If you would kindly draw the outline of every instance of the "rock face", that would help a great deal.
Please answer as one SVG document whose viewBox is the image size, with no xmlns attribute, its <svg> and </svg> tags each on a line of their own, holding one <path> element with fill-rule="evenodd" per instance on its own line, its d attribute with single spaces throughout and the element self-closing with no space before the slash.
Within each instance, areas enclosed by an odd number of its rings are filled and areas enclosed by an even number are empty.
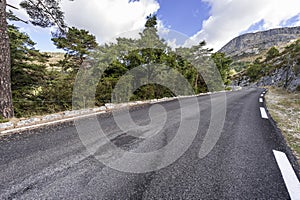
<svg viewBox="0 0 300 200">
<path fill-rule="evenodd" d="M 233 87 L 237 86 L 244 87 L 249 86 L 251 85 L 250 78 L 248 76 L 244 75 L 242 76 L 240 76 L 232 80 L 231 81 L 231 86 Z"/>
<path fill-rule="evenodd" d="M 255 55 L 265 50 L 267 50 L 274 46 L 279 46 L 300 38 L 300 26 L 298 27 L 291 27 L 272 29 L 271 30 L 254 33 L 248 33 L 237 37 L 232 40 L 219 50 L 219 52 L 222 52 L 231 57 L 235 58 L 250 54 Z"/>
<path fill-rule="evenodd" d="M 239 86 L 243 87 L 248 86 L 259 86 L 257 87 L 266 86 L 271 86 L 282 87 L 292 92 L 296 91 L 300 91 L 300 65 L 295 64 L 291 66 L 287 66 L 280 68 L 275 69 L 273 72 L 268 75 L 263 77 L 255 83 L 251 83 L 249 77 L 245 75 L 237 77 L 236 79 L 232 80 L 232 86 Z"/>
<path fill-rule="evenodd" d="M 272 86 L 283 87 L 292 92 L 297 90 L 298 92 L 300 89 L 300 66 L 296 65 L 295 66 L 291 66 L 275 69 L 270 75 L 262 77 L 256 84 L 256 86 Z"/>
</svg>

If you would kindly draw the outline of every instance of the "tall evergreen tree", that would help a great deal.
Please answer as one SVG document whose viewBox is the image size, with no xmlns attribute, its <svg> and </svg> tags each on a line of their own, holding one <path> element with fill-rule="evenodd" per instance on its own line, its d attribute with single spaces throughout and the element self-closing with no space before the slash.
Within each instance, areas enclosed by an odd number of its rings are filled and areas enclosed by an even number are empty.
<svg viewBox="0 0 300 200">
<path fill-rule="evenodd" d="M 0 116 L 4 117 L 5 118 L 10 118 L 14 116 L 12 100 L 11 85 L 11 74 L 10 59 L 10 55 L 9 38 L 7 30 L 6 11 L 6 0 L 0 0 Z"/>
<path fill-rule="evenodd" d="M 14 116 L 12 100 L 11 83 L 11 70 L 10 55 L 9 38 L 7 30 L 7 17 L 6 10 L 7 4 L 6 0 L 0 0 L 0 116 L 6 118 L 10 118 Z M 61 12 L 59 5 L 59 0 L 23 0 L 20 5 L 27 10 L 27 12 L 31 18 L 31 22 L 35 25 L 43 27 L 49 27 L 55 25 L 59 28 L 60 32 L 63 32 L 65 27 L 64 20 L 63 12 Z"/>
<path fill-rule="evenodd" d="M 18 117 L 35 114 L 37 114 L 44 108 L 40 108 L 42 99 L 39 98 L 39 90 L 42 90 L 45 85 L 46 69 L 45 63 L 48 59 L 48 55 L 40 52 L 34 48 L 35 43 L 30 39 L 28 35 L 19 31 L 17 27 L 13 25 L 9 25 L 8 30 L 9 35 L 10 39 L 11 61 L 11 76 L 12 90 L 14 105 L 15 115 Z"/>
<path fill-rule="evenodd" d="M 233 60 L 229 57 L 228 57 L 223 53 L 217 52 L 219 53 L 216 53 L 212 54 L 212 58 L 216 65 L 220 73 L 222 79 L 225 85 L 231 84 L 230 83 L 229 77 L 230 71 L 230 65 L 232 64 Z"/>
<path fill-rule="evenodd" d="M 46 88 L 42 93 L 49 101 L 54 102 L 52 111 L 58 111 L 67 110 L 72 108 L 72 102 L 73 98 L 72 97 L 74 86 L 76 76 L 81 74 L 77 74 L 80 68 L 88 72 L 89 67 L 83 63 L 86 59 L 89 54 L 98 46 L 95 36 L 91 35 L 88 31 L 84 30 L 80 30 L 74 27 L 70 27 L 64 34 L 57 36 L 53 37 L 52 40 L 57 47 L 57 48 L 62 49 L 66 52 L 63 60 L 58 61 L 55 67 L 61 67 L 61 71 L 52 71 L 50 77 L 49 75 L 48 83 L 51 87 Z M 80 84 L 86 85 L 88 84 L 85 80 L 84 83 L 77 83 L 76 88 L 80 87 Z M 83 92 L 89 92 L 90 88 L 88 88 Z M 84 94 L 81 94 L 80 98 L 84 98 Z"/>
<path fill-rule="evenodd" d="M 94 49 L 98 46 L 95 36 L 90 34 L 88 31 L 82 29 L 80 30 L 74 27 L 70 27 L 72 28 L 68 28 L 67 32 L 65 34 L 52 38 L 52 40 L 57 47 L 57 48 L 62 49 L 66 51 L 65 58 L 60 64 L 63 65 L 64 70 L 72 69 L 76 73 L 80 66 L 83 62 L 87 55 Z"/>
</svg>

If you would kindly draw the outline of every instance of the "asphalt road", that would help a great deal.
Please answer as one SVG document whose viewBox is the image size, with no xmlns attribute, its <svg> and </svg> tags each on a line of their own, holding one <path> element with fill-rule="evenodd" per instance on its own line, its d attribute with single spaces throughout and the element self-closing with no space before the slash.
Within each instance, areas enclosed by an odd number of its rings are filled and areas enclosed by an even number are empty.
<svg viewBox="0 0 300 200">
<path fill-rule="evenodd" d="M 119 164 L 120 169 L 148 169 L 162 166 L 166 163 L 170 164 L 160 169 L 143 173 L 131 173 L 113 169 L 98 160 L 117 162 L 124 155 L 111 152 L 111 146 L 102 141 L 95 140 L 94 144 L 98 144 L 94 155 L 89 152 L 81 140 L 74 123 L 70 122 L 15 134 L 0 138 L 0 199 L 290 199 L 289 194 L 280 171 L 273 154 L 272 150 L 279 150 L 286 153 L 298 174 L 299 169 L 289 149 L 286 145 L 280 133 L 274 126 L 272 120 L 262 119 L 259 109 L 263 104 L 257 102 L 263 89 L 249 88 L 238 91 L 226 93 L 226 117 L 220 136 L 211 151 L 203 158 L 199 158 L 199 151 L 205 140 L 211 119 L 211 100 L 217 101 L 223 101 L 224 94 L 216 94 L 197 97 L 200 114 L 192 103 L 188 106 L 184 115 L 177 100 L 157 104 L 151 111 L 150 105 L 134 108 L 130 111 L 132 119 L 135 123 L 147 127 L 144 131 L 138 133 L 130 126 L 127 133 L 118 128 L 112 114 L 103 114 L 96 117 L 100 125 L 115 146 L 124 151 L 133 152 L 142 154 L 160 149 L 169 144 L 176 136 L 177 132 L 183 121 L 198 123 L 195 138 L 190 134 L 194 129 L 188 123 L 186 129 L 186 138 L 193 139 L 187 150 L 173 162 L 167 162 L 172 153 L 178 154 L 178 148 L 169 153 L 157 154 L 133 164 L 125 161 Z M 86 125 L 86 132 L 95 131 L 91 118 L 86 118 L 75 123 Z M 148 123 L 153 123 L 155 131 L 147 129 Z M 190 99 L 183 99 L 184 105 L 189 105 Z M 182 136 L 182 144 L 189 141 Z M 218 105 L 215 111 L 222 113 Z M 162 129 L 155 130 L 162 124 Z M 153 134 L 151 138 L 148 134 Z"/>
</svg>

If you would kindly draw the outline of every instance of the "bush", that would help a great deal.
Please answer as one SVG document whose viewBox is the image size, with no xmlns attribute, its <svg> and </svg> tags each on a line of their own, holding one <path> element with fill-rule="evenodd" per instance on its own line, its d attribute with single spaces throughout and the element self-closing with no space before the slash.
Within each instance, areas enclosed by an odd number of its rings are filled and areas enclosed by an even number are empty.
<svg viewBox="0 0 300 200">
<path fill-rule="evenodd" d="M 249 77 L 251 81 L 255 81 L 255 80 L 259 79 L 260 75 L 261 77 L 262 66 L 259 64 L 253 64 L 249 66 L 246 72 L 247 76 Z"/>
<path fill-rule="evenodd" d="M 7 119 L 3 119 L 1 115 L 0 118 L 0 123 L 4 123 L 10 121 Z"/>
<path fill-rule="evenodd" d="M 228 86 L 224 89 L 227 91 L 231 91 L 232 89 L 233 88 Z"/>
<path fill-rule="evenodd" d="M 266 60 L 270 60 L 280 55 L 279 50 L 275 47 L 271 47 L 273 48 L 269 49 L 269 51 L 268 51 L 266 56 Z"/>
</svg>

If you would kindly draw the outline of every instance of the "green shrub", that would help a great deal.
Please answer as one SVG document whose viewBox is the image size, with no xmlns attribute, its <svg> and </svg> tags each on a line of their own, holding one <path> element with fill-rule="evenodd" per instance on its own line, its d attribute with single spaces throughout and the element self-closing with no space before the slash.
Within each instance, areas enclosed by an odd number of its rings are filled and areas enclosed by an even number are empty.
<svg viewBox="0 0 300 200">
<path fill-rule="evenodd" d="M 253 64 L 249 66 L 246 72 L 247 75 L 250 79 L 252 81 L 258 80 L 260 78 L 262 69 L 262 65 L 258 64 Z"/>
<path fill-rule="evenodd" d="M 1 115 L 0 118 L 0 123 L 4 123 L 10 121 L 7 119 L 3 119 Z"/>
<path fill-rule="evenodd" d="M 269 49 L 269 51 L 268 51 L 266 56 L 266 60 L 270 60 L 280 55 L 279 50 L 275 47 L 271 47 L 273 48 Z"/>
<path fill-rule="evenodd" d="M 227 91 L 231 91 L 232 89 L 233 88 L 228 86 L 224 89 Z"/>
</svg>

